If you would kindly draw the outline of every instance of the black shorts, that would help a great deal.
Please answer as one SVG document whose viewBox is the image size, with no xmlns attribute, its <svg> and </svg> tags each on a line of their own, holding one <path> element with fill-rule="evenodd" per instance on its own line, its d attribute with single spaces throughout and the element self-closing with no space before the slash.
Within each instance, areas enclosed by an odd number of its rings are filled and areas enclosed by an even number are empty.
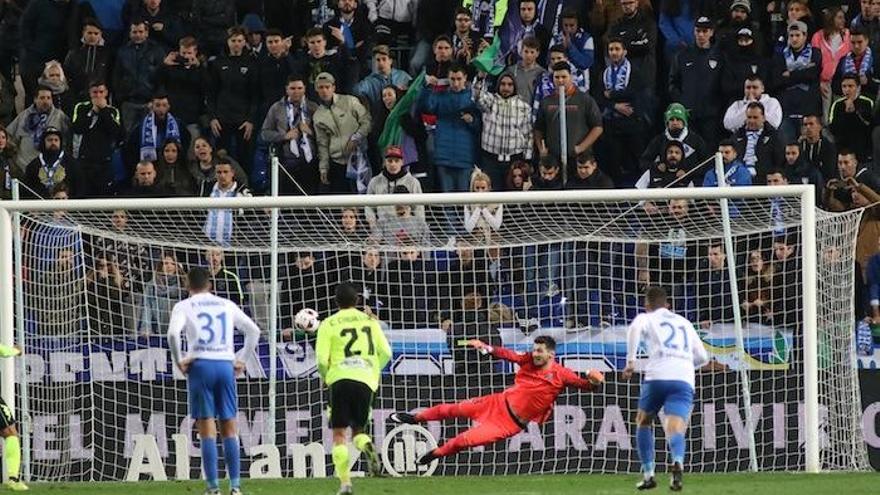
<svg viewBox="0 0 880 495">
<path fill-rule="evenodd" d="M 369 386 L 361 382 L 352 380 L 340 380 L 330 385 L 330 415 L 329 422 L 331 428 L 363 428 L 367 425 L 373 401 L 373 391 Z"/>
<path fill-rule="evenodd" d="M 15 418 L 10 409 L 4 401 L 0 398 L 0 430 L 6 429 L 10 426 L 15 426 L 16 422 Z"/>
</svg>

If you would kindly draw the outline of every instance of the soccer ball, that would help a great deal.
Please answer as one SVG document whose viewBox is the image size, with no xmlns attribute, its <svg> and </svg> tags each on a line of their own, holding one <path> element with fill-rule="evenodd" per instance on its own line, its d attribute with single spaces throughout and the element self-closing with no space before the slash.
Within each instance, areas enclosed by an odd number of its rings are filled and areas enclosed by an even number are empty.
<svg viewBox="0 0 880 495">
<path fill-rule="evenodd" d="M 315 310 L 308 308 L 303 308 L 295 316 L 294 323 L 297 328 L 309 333 L 313 333 L 318 329 L 320 322 L 318 314 Z"/>
</svg>

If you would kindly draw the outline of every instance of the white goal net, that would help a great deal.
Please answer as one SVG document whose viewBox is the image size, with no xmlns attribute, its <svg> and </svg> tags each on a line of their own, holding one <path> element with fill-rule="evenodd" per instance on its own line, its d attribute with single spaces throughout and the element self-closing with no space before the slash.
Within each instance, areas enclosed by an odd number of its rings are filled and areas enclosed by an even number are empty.
<svg viewBox="0 0 880 495">
<path fill-rule="evenodd" d="M 688 469 L 708 472 L 805 469 L 805 422 L 803 273 L 815 268 L 818 319 L 819 443 L 822 470 L 867 469 L 854 355 L 853 285 L 854 241 L 860 214 L 816 214 L 818 262 L 803 258 L 801 204 L 798 195 L 731 199 L 732 252 L 727 252 L 718 199 L 693 199 L 705 191 L 679 189 L 681 199 L 640 201 L 635 191 L 619 192 L 625 200 L 592 201 L 593 193 L 530 193 L 466 196 L 474 204 L 444 204 L 442 195 L 425 195 L 430 204 L 416 207 L 412 196 L 365 213 L 365 207 L 318 207 L 306 202 L 278 209 L 278 284 L 272 284 L 272 199 L 251 198 L 248 208 L 207 209 L 218 200 L 204 199 L 201 209 L 176 209 L 160 199 L 150 206 L 63 211 L 64 202 L 51 202 L 54 211 L 19 210 L 16 249 L 15 340 L 26 352 L 16 375 L 16 411 L 21 421 L 26 471 L 33 480 L 120 480 L 130 476 L 131 453 L 154 440 L 166 476 L 179 479 L 199 477 L 198 438 L 187 412 L 185 380 L 171 364 L 164 334 L 172 305 L 186 296 L 183 277 L 191 266 L 209 267 L 217 294 L 238 301 L 265 331 L 239 385 L 244 474 L 292 477 L 333 475 L 324 411 L 327 399 L 314 364 L 314 336 L 290 330 L 294 313 L 306 306 L 328 316 L 335 284 L 349 280 L 362 287 L 362 305 L 384 323 L 395 354 L 378 392 L 371 425 L 377 444 L 386 446 L 386 464 L 399 474 L 415 474 L 413 443 L 386 436 L 393 429 L 387 415 L 500 391 L 513 382 L 513 368 L 455 346 L 458 339 L 479 338 L 515 349 L 527 349 L 536 335 L 551 335 L 558 341 L 558 360 L 577 371 L 595 367 L 607 372 L 608 384 L 598 392 L 565 391 L 549 421 L 489 447 L 461 453 L 440 463 L 433 475 L 628 472 L 638 471 L 633 426 L 639 384 L 622 381 L 626 326 L 640 309 L 640 295 L 647 285 L 661 285 L 670 292 L 675 310 L 692 320 L 713 359 L 698 375 L 697 398 L 688 435 Z M 467 423 L 428 424 L 427 429 L 439 443 L 461 431 Z M 734 313 L 742 315 L 741 348 Z M 735 266 L 735 280 L 731 282 L 727 265 Z M 274 311 L 279 325 L 270 329 Z"/>
</svg>

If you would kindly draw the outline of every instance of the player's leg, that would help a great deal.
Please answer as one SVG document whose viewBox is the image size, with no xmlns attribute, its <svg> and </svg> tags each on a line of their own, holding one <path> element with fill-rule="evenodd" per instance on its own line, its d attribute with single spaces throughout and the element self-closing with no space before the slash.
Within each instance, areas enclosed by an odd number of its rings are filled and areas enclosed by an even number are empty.
<svg viewBox="0 0 880 495">
<path fill-rule="evenodd" d="M 224 458 L 228 476 L 230 480 L 230 495 L 241 495 L 240 454 L 240 444 L 237 429 L 236 417 L 238 409 L 237 392 L 234 369 L 232 362 L 218 362 L 215 395 L 217 417 L 220 421 L 220 432 L 223 444 Z"/>
<path fill-rule="evenodd" d="M 636 485 L 639 490 L 653 489 L 657 486 L 655 479 L 655 444 L 653 423 L 662 401 L 661 395 L 663 391 L 657 382 L 647 381 L 642 384 L 636 419 L 636 437 L 637 449 L 642 468 L 643 479 Z"/>
<path fill-rule="evenodd" d="M 666 417 L 664 427 L 669 451 L 672 457 L 670 488 L 674 491 L 681 491 L 683 484 L 683 470 L 686 447 L 685 435 L 688 421 L 693 405 L 693 390 L 689 384 L 684 382 L 674 382 L 670 384 L 671 390 L 667 396 L 663 408 Z"/>
<path fill-rule="evenodd" d="M 484 396 L 473 399 L 470 399 L 457 403 L 442 404 L 434 406 L 414 415 L 399 412 L 391 414 L 391 420 L 397 423 L 414 424 L 432 421 L 441 421 L 446 419 L 459 418 L 466 418 L 473 419 L 480 415 L 485 409 L 489 400 L 492 396 Z"/>
<path fill-rule="evenodd" d="M 350 386 L 351 380 L 341 380 L 330 385 L 330 405 L 329 424 L 332 431 L 333 443 L 331 455 L 336 475 L 340 482 L 339 494 L 348 494 L 353 493 L 350 470 L 350 457 L 347 442 L 347 431 L 354 422 L 351 395 L 353 391 Z"/>
<path fill-rule="evenodd" d="M 218 452 L 216 439 L 217 433 L 215 420 L 216 410 L 210 364 L 205 360 L 196 360 L 192 363 L 187 377 L 190 414 L 195 419 L 200 438 L 200 448 L 202 456 L 202 465 L 206 480 L 207 494 L 219 494 L 218 475 Z"/>
<path fill-rule="evenodd" d="M 484 422 L 459 434 L 442 445 L 421 457 L 416 463 L 421 464 L 426 464 L 437 458 L 453 455 L 463 450 L 479 446 L 488 445 L 513 436 L 522 430 L 512 420 L 504 418 L 496 419 L 488 419 Z"/>
<path fill-rule="evenodd" d="M 352 440 L 356 448 L 365 455 L 367 460 L 369 473 L 373 476 L 382 476 L 382 467 L 371 437 L 366 433 L 368 424 L 370 419 L 374 395 L 373 391 L 365 384 L 361 383 L 359 384 L 351 384 L 350 400 L 352 400 L 352 423 L 351 427 L 352 435 Z"/>
<path fill-rule="evenodd" d="M 20 439 L 15 425 L 16 421 L 10 409 L 4 401 L 0 398 L 0 435 L 5 439 L 4 454 L 4 461 L 6 465 L 8 481 L 5 483 L 5 487 L 13 491 L 24 491 L 30 489 L 20 479 L 21 451 Z"/>
</svg>

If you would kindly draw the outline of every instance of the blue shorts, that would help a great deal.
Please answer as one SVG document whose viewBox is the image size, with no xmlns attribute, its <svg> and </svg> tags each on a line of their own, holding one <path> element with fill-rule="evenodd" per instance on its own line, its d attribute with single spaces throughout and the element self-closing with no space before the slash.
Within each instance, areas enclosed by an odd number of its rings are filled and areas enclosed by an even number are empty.
<svg viewBox="0 0 880 495">
<path fill-rule="evenodd" d="M 226 420 L 235 418 L 237 413 L 237 391 L 234 373 L 233 362 L 227 361 L 197 359 L 191 364 L 188 374 L 188 394 L 190 414 L 193 419 L 215 419 Z"/>
<path fill-rule="evenodd" d="M 678 416 L 687 420 L 692 410 L 694 391 L 688 382 L 674 380 L 654 380 L 642 382 L 641 391 L 638 405 L 639 409 L 654 417 L 662 407 L 664 414 Z"/>
</svg>

